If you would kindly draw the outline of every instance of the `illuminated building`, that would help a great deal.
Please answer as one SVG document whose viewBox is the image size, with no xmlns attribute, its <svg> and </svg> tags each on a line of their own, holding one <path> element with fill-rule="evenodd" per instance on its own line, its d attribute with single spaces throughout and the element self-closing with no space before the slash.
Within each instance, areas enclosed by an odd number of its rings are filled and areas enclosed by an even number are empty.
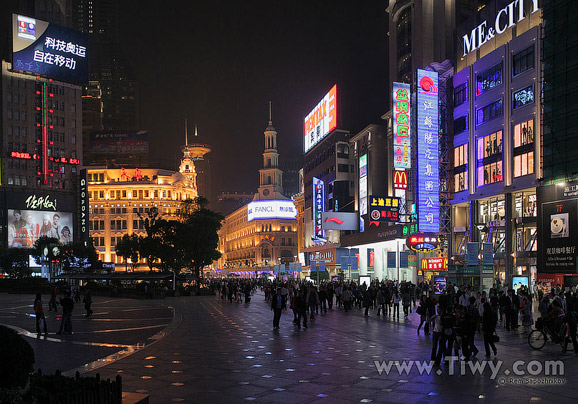
<svg viewBox="0 0 578 404">
<path fill-rule="evenodd" d="M 483 9 L 458 32 L 459 45 L 456 50 L 458 63 L 453 79 L 453 159 L 452 210 L 452 232 L 450 240 L 449 280 L 478 286 L 481 279 L 485 290 L 498 280 L 512 285 L 513 277 L 523 277 L 530 286 L 532 280 L 536 280 L 538 203 L 536 189 L 542 168 L 541 156 L 542 132 L 542 83 L 541 74 L 542 24 L 541 11 L 534 2 L 515 2 L 496 0 Z M 495 28 L 497 34 L 491 40 L 477 33 L 486 25 Z M 484 254 L 483 272 L 477 256 L 482 254 L 481 241 L 491 246 L 491 250 Z"/>
<path fill-rule="evenodd" d="M 29 235 L 25 243 L 16 243 L 29 247 L 38 237 L 44 214 L 52 216 L 57 212 L 69 228 L 75 241 L 79 239 L 78 213 L 76 205 L 82 149 L 81 125 L 82 119 L 81 86 L 14 71 L 10 63 L 2 61 L 1 93 L 2 109 L 2 146 L 4 151 L 1 161 L 1 181 L 0 189 L 4 195 L 1 199 L 1 208 L 4 212 L 1 240 L 3 245 L 12 245 L 14 240 L 10 233 L 10 224 L 13 220 L 13 210 L 21 210 L 23 217 L 31 214 Z M 45 198 L 56 204 L 55 208 L 42 204 L 30 203 L 31 198 Z"/>
<path fill-rule="evenodd" d="M 183 156 L 178 172 L 160 169 L 136 168 L 129 168 L 111 169 L 104 167 L 91 167 L 87 170 L 88 182 L 88 190 L 90 201 L 89 209 L 90 219 L 89 228 L 91 237 L 102 261 L 119 264 L 118 270 L 125 269 L 125 265 L 120 265 L 123 259 L 115 254 L 115 244 L 126 234 L 132 234 L 145 235 L 144 222 L 140 219 L 139 214 L 145 218 L 152 207 L 156 207 L 162 218 L 168 220 L 176 220 L 179 207 L 181 202 L 187 199 L 193 199 L 198 196 L 196 184 L 196 173 L 194 163 L 185 146 L 183 146 Z M 140 262 L 140 267 L 144 269 L 145 264 Z"/>
<path fill-rule="evenodd" d="M 222 254 L 217 266 L 221 274 L 230 273 L 236 273 L 245 276 L 256 276 L 260 270 L 272 274 L 276 265 L 284 265 L 285 272 L 289 272 L 289 265 L 296 261 L 297 253 L 297 213 L 294 202 L 283 196 L 282 173 L 278 166 L 278 156 L 276 139 L 277 133 L 272 123 L 270 114 L 269 123 L 264 133 L 265 137 L 265 149 L 263 155 L 263 168 L 259 169 L 260 182 L 258 191 L 254 196 L 253 201 L 226 216 L 219 233 L 219 249 Z"/>
<path fill-rule="evenodd" d="M 211 146 L 207 143 L 203 137 L 198 135 L 196 124 L 195 126 L 195 131 L 193 141 L 189 144 L 187 139 L 187 146 L 186 146 L 191 157 L 194 162 L 197 174 L 197 178 L 198 194 L 206 198 L 210 201 L 212 197 L 211 181 L 210 180 L 211 173 L 210 160 L 207 155 L 212 151 Z M 186 126 L 185 129 L 187 131 Z"/>
</svg>

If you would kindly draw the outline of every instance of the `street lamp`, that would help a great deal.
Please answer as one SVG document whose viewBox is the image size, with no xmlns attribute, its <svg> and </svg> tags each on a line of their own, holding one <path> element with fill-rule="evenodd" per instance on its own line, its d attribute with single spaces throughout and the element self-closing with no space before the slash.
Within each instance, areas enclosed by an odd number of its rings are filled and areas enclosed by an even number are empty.
<svg viewBox="0 0 578 404">
<path fill-rule="evenodd" d="M 348 279 L 351 283 L 351 257 L 350 253 L 351 251 L 351 247 L 347 247 L 348 251 Z"/>
</svg>

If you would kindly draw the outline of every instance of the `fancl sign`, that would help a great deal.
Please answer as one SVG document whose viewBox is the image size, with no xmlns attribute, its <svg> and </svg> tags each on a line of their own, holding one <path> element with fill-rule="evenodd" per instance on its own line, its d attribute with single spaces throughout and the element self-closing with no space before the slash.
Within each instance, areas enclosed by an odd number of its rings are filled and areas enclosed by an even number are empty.
<svg viewBox="0 0 578 404">
<path fill-rule="evenodd" d="M 464 58 L 468 54 L 474 51 L 493 38 L 497 35 L 500 35 L 508 29 L 512 27 L 526 18 L 524 14 L 525 0 L 515 0 L 497 12 L 493 26 L 486 20 L 471 31 L 470 33 L 463 36 L 463 54 Z M 532 8 L 531 15 L 539 10 L 538 0 L 526 0 L 527 4 L 532 3 Z"/>
</svg>

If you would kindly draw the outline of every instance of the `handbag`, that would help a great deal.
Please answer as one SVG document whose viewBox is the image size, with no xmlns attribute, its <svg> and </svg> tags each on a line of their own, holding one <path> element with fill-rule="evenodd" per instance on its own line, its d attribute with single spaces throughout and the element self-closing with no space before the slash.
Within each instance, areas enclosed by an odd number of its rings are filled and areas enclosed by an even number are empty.
<svg viewBox="0 0 578 404">
<path fill-rule="evenodd" d="M 500 339 L 499 335 L 496 334 L 498 333 L 494 333 L 491 338 L 492 342 L 494 342 L 495 343 L 500 341 Z"/>
</svg>

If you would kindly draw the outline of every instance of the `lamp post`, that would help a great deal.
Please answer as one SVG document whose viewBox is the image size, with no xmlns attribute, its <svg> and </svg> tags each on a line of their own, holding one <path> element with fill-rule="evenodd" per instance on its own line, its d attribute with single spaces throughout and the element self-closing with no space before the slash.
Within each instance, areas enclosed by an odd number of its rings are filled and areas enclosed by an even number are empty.
<svg viewBox="0 0 578 404">
<path fill-rule="evenodd" d="M 347 247 L 348 251 L 348 279 L 351 283 L 351 257 L 350 253 L 351 251 L 351 247 Z"/>
</svg>

